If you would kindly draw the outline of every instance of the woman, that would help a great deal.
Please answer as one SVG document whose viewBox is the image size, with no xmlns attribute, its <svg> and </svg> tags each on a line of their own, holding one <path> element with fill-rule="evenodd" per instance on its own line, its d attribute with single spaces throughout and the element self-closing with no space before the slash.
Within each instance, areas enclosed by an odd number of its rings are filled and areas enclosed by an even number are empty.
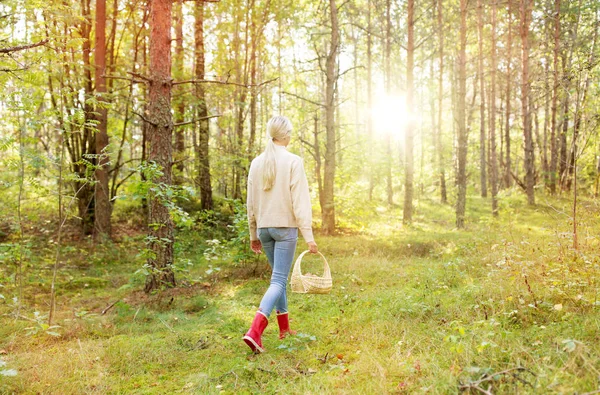
<svg viewBox="0 0 600 395">
<path fill-rule="evenodd" d="M 243 339 L 254 353 L 264 353 L 261 340 L 261 336 L 267 325 L 272 310 L 276 308 L 281 339 L 296 332 L 290 331 L 286 291 L 287 281 L 295 252 L 299 229 L 311 253 L 317 253 L 318 249 L 313 237 L 312 228 L 312 212 L 308 185 L 302 159 L 286 150 L 286 146 L 290 143 L 292 128 L 291 122 L 284 116 L 275 116 L 267 123 L 267 140 L 264 152 L 251 162 L 248 179 L 247 206 L 252 251 L 259 253 L 264 249 L 272 269 L 272 275 L 269 287 L 264 295 L 250 328 Z"/>
</svg>

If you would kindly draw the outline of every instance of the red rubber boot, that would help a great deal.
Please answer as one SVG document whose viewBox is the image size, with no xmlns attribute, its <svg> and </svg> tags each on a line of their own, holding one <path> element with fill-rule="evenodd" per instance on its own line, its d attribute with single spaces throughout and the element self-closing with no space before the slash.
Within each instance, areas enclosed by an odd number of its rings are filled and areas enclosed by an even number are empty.
<svg viewBox="0 0 600 395">
<path fill-rule="evenodd" d="M 286 313 L 279 313 L 278 311 L 277 316 L 277 320 L 279 327 L 280 332 L 279 337 L 280 340 L 283 339 L 289 335 L 295 335 L 297 331 L 294 331 L 290 330 L 289 323 L 289 315 L 286 311 Z"/>
<path fill-rule="evenodd" d="M 266 316 L 260 312 L 257 312 L 254 318 L 250 328 L 246 334 L 243 338 L 244 342 L 249 346 L 254 353 L 261 353 L 265 351 L 262 345 L 261 336 L 268 324 L 268 320 Z"/>
</svg>

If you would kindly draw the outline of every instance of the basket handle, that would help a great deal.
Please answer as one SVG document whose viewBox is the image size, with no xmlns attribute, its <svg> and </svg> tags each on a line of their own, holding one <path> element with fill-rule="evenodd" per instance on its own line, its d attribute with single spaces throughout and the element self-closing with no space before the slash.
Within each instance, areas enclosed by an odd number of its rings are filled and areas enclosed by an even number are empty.
<svg viewBox="0 0 600 395">
<path fill-rule="evenodd" d="M 297 259 L 294 265 L 293 271 L 293 275 L 300 276 L 302 275 L 301 266 L 301 261 L 305 254 L 309 252 L 309 250 L 306 250 L 300 254 Z M 331 277 L 331 274 L 329 265 L 326 259 L 322 253 L 318 252 L 324 264 L 324 269 L 323 276 L 326 277 Z"/>
</svg>

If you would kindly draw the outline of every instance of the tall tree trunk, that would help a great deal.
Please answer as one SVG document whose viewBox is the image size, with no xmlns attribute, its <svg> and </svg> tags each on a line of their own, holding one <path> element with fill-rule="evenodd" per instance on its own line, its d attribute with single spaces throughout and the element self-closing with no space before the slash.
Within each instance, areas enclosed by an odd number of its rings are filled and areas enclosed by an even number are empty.
<svg viewBox="0 0 600 395">
<path fill-rule="evenodd" d="M 76 155 L 77 159 L 73 161 L 78 176 L 81 181 L 76 181 L 74 187 L 77 194 L 78 202 L 78 213 L 81 220 L 81 227 L 83 236 L 93 234 L 95 220 L 95 198 L 94 187 L 88 180 L 90 176 L 86 165 L 81 159 L 88 161 L 95 165 L 97 164 L 96 153 L 96 134 L 94 128 L 90 126 L 91 122 L 95 118 L 94 114 L 94 109 L 88 100 L 93 94 L 91 70 L 92 66 L 90 61 L 91 47 L 90 41 L 91 33 L 91 17 L 90 0 L 82 0 L 81 5 L 82 5 L 83 17 L 81 24 L 82 37 L 84 40 L 82 46 L 82 52 L 84 83 L 85 100 L 84 109 L 85 119 L 82 136 L 73 136 L 78 143 L 72 145 L 72 149 L 77 150 Z"/>
<path fill-rule="evenodd" d="M 483 61 L 483 7 L 482 0 L 477 0 L 478 39 L 479 50 L 478 57 L 478 71 L 480 86 L 480 180 L 481 196 L 485 198 L 487 197 L 487 176 L 486 145 L 487 137 L 485 127 L 486 120 L 485 113 L 485 81 Z"/>
<path fill-rule="evenodd" d="M 468 0 L 460 0 L 460 42 L 458 62 L 459 73 L 458 77 L 457 108 L 457 149 L 458 153 L 457 162 L 457 181 L 458 191 L 456 207 L 456 224 L 459 229 L 464 228 L 465 224 L 466 197 L 467 181 L 466 167 L 467 159 L 467 142 L 466 107 L 466 57 L 467 9 Z"/>
<path fill-rule="evenodd" d="M 96 151 L 99 155 L 98 160 L 98 166 L 95 172 L 96 183 L 95 188 L 96 213 L 95 217 L 94 238 L 100 241 L 105 238 L 110 238 L 111 230 L 111 213 L 112 209 L 110 201 L 110 194 L 108 182 L 109 174 L 109 157 L 106 151 L 108 146 L 107 121 L 107 110 L 104 96 L 106 92 L 106 81 L 104 76 L 106 69 L 106 47 L 105 43 L 106 23 L 106 0 L 97 0 L 96 5 L 95 60 L 95 69 L 96 91 L 99 97 L 100 104 L 96 111 L 97 113 L 98 123 L 96 135 Z"/>
<path fill-rule="evenodd" d="M 336 160 L 336 134 L 334 114 L 335 112 L 335 85 L 337 81 L 336 67 L 339 43 L 339 30 L 337 14 L 337 8 L 335 0 L 329 0 L 330 15 L 331 21 L 331 35 L 329 52 L 326 61 L 326 79 L 325 102 L 326 128 L 326 138 L 323 187 L 324 195 L 323 204 L 323 216 L 322 220 L 324 234 L 332 234 L 335 232 L 335 219 L 334 188 Z"/>
<path fill-rule="evenodd" d="M 170 37 L 172 0 L 152 0 L 150 15 L 150 66 L 149 101 L 148 116 L 149 120 L 148 135 L 149 150 L 148 161 L 160 167 L 161 173 L 154 175 L 150 181 L 160 190 L 171 187 L 172 143 L 171 90 L 172 86 L 171 73 L 171 35 Z M 146 280 L 145 292 L 150 292 L 164 286 L 169 287 L 175 286 L 175 277 L 172 268 L 173 260 L 174 227 L 165 198 L 165 194 L 150 191 L 149 196 L 149 213 L 148 217 L 151 255 L 148 259 L 148 263 L 152 268 Z"/>
<path fill-rule="evenodd" d="M 414 150 L 414 134 L 415 122 L 410 116 L 406 126 L 405 137 L 405 190 L 403 214 L 403 223 L 406 224 L 412 221 L 413 202 L 414 164 L 413 150 Z M 414 36 L 414 0 L 408 0 L 407 5 L 407 27 L 408 31 L 407 52 L 407 98 L 406 96 L 408 114 L 414 114 L 414 53 L 415 49 Z"/>
<path fill-rule="evenodd" d="M 177 0 L 175 6 L 175 50 L 173 75 L 176 80 L 182 80 L 184 75 L 184 59 L 183 36 L 183 0 Z M 185 127 L 179 127 L 175 129 L 174 159 L 176 162 L 173 180 L 176 185 L 182 185 L 184 181 L 185 145 Z M 173 106 L 174 108 L 174 123 L 180 123 L 184 122 L 185 110 L 185 100 L 182 89 L 174 100 Z"/>
<path fill-rule="evenodd" d="M 564 78 L 564 88 L 565 94 L 563 100 L 563 108 L 562 129 L 560 139 L 560 159 L 559 168 L 561 189 L 564 190 L 568 189 L 569 168 L 569 164 L 567 140 L 567 133 L 569 128 L 570 110 L 570 92 L 572 80 L 575 80 L 572 69 L 573 56 L 578 36 L 578 32 L 581 14 L 582 5 L 582 1 L 579 0 L 576 10 L 576 18 L 574 26 L 571 30 L 570 39 L 570 47 L 568 53 L 564 55 L 563 62 L 563 75 L 567 78 Z"/>
<path fill-rule="evenodd" d="M 210 137 L 208 114 L 204 84 L 195 84 L 195 93 L 197 104 L 196 110 L 198 119 L 198 142 L 196 151 L 197 171 L 197 183 L 200 193 L 201 208 L 205 210 L 212 210 L 213 206 L 209 154 L 209 135 Z M 204 1 L 197 1 L 194 6 L 195 10 L 195 57 L 194 61 L 195 77 L 196 80 L 204 80 L 205 76 L 204 31 Z"/>
<path fill-rule="evenodd" d="M 369 201 L 372 201 L 373 197 L 375 171 L 373 169 L 372 163 L 373 151 L 371 142 L 373 137 L 373 121 L 372 112 L 373 106 L 372 83 L 372 20 L 371 22 L 372 14 L 372 0 L 368 0 L 367 11 L 367 49 L 367 105 L 368 109 L 367 114 L 367 133 L 369 141 L 368 147 L 369 167 L 368 171 L 369 183 L 369 189 L 368 193 Z"/>
<path fill-rule="evenodd" d="M 567 190 L 571 190 L 571 184 L 574 180 L 576 186 L 576 170 L 578 151 L 578 141 L 581 129 L 581 126 L 586 106 L 589 87 L 591 82 L 589 68 L 580 74 L 580 76 L 577 87 L 577 97 L 575 113 L 574 117 L 573 134 L 569 156 L 569 164 L 567 184 Z M 594 24 L 594 31 L 591 48 L 587 61 L 587 65 L 592 68 L 596 63 L 596 51 L 599 22 L 597 18 Z M 574 207 L 576 207 L 576 197 L 577 191 L 574 189 Z M 586 75 L 583 84 L 581 80 L 582 75 Z M 579 7 L 581 10 L 581 2 Z"/>
<path fill-rule="evenodd" d="M 391 32 L 391 0 L 386 0 L 386 25 L 385 48 L 385 71 L 384 69 L 385 89 L 386 95 L 391 95 L 391 43 L 392 39 Z M 389 205 L 393 205 L 393 188 L 392 165 L 393 161 L 392 156 L 392 147 L 391 136 L 389 132 L 386 135 L 386 170 L 387 192 L 387 201 Z"/>
<path fill-rule="evenodd" d="M 490 178 L 492 201 L 492 213 L 496 218 L 498 215 L 498 201 L 497 197 L 498 191 L 498 166 L 496 140 L 496 71 L 497 67 L 496 62 L 496 43 L 497 13 L 497 2 L 493 0 L 491 4 L 492 10 L 492 18 L 491 59 L 490 76 L 491 80 L 489 108 L 490 116 L 489 135 L 490 133 L 490 155 L 489 159 L 490 163 Z"/>
<path fill-rule="evenodd" d="M 528 205 L 535 205 L 535 197 L 534 193 L 535 179 L 535 167 L 534 153 L 531 118 L 530 97 L 529 57 L 530 53 L 529 40 L 532 0 L 520 0 L 520 32 L 522 44 L 522 67 L 521 90 L 521 97 L 523 121 L 524 147 L 525 171 L 525 182 Z"/>
<path fill-rule="evenodd" d="M 437 17 L 438 21 L 439 47 L 439 65 L 438 98 L 438 121 L 435 146 L 436 144 L 438 173 L 440 180 L 440 197 L 442 205 L 447 203 L 447 196 L 444 161 L 443 154 L 442 136 L 443 100 L 443 95 L 444 89 L 443 84 L 444 62 L 444 35 L 445 33 L 443 27 L 443 7 L 442 0 L 437 0 L 438 13 Z"/>
<path fill-rule="evenodd" d="M 551 155 L 550 162 L 550 176 L 549 189 L 553 195 L 556 191 L 557 172 L 558 162 L 558 146 L 557 142 L 558 128 L 557 122 L 558 100 L 559 76 L 559 60 L 560 38 L 560 16 L 561 0 L 555 0 L 554 19 L 554 38 L 553 61 L 553 87 L 551 113 L 551 123 L 550 146 Z"/>
<path fill-rule="evenodd" d="M 544 107 L 543 141 L 543 159 L 542 157 L 544 172 L 544 182 L 545 188 L 549 188 L 550 180 L 550 165 L 548 159 L 548 129 L 550 121 L 550 100 L 547 98 L 550 93 L 550 85 L 549 81 L 550 77 L 550 66 L 548 62 L 544 62 L 544 86 L 545 90 Z M 545 47 L 545 56 L 548 56 L 548 52 L 549 48 L 547 41 Z M 546 33 L 548 33 L 548 29 L 546 27 Z"/>
<path fill-rule="evenodd" d="M 511 156 L 511 143 L 510 134 L 511 126 L 510 122 L 511 112 L 511 102 L 512 98 L 511 94 L 512 84 L 512 72 L 511 68 L 512 56 L 512 27 L 513 21 L 512 0 L 508 0 L 508 17 L 507 28 L 508 32 L 507 41 L 507 67 L 506 90 L 505 98 L 506 102 L 505 135 L 504 139 L 506 148 L 505 152 L 504 185 L 505 188 L 509 188 L 512 184 L 512 177 L 511 173 L 512 169 Z"/>
</svg>

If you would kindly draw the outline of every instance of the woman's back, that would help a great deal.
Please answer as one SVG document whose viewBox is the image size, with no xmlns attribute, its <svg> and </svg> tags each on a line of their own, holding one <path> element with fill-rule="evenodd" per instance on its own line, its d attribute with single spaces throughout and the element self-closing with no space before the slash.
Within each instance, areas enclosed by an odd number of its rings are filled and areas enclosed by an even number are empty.
<svg viewBox="0 0 600 395">
<path fill-rule="evenodd" d="M 310 231 L 310 236 L 308 241 L 312 240 L 312 213 L 307 182 L 302 159 L 298 156 L 291 153 L 283 146 L 275 146 L 276 172 L 272 187 L 265 191 L 264 176 L 265 157 L 264 153 L 253 160 L 250 167 L 248 181 L 248 198 L 249 218 L 254 215 L 256 228 L 269 227 L 298 227 L 306 238 Z"/>
</svg>

